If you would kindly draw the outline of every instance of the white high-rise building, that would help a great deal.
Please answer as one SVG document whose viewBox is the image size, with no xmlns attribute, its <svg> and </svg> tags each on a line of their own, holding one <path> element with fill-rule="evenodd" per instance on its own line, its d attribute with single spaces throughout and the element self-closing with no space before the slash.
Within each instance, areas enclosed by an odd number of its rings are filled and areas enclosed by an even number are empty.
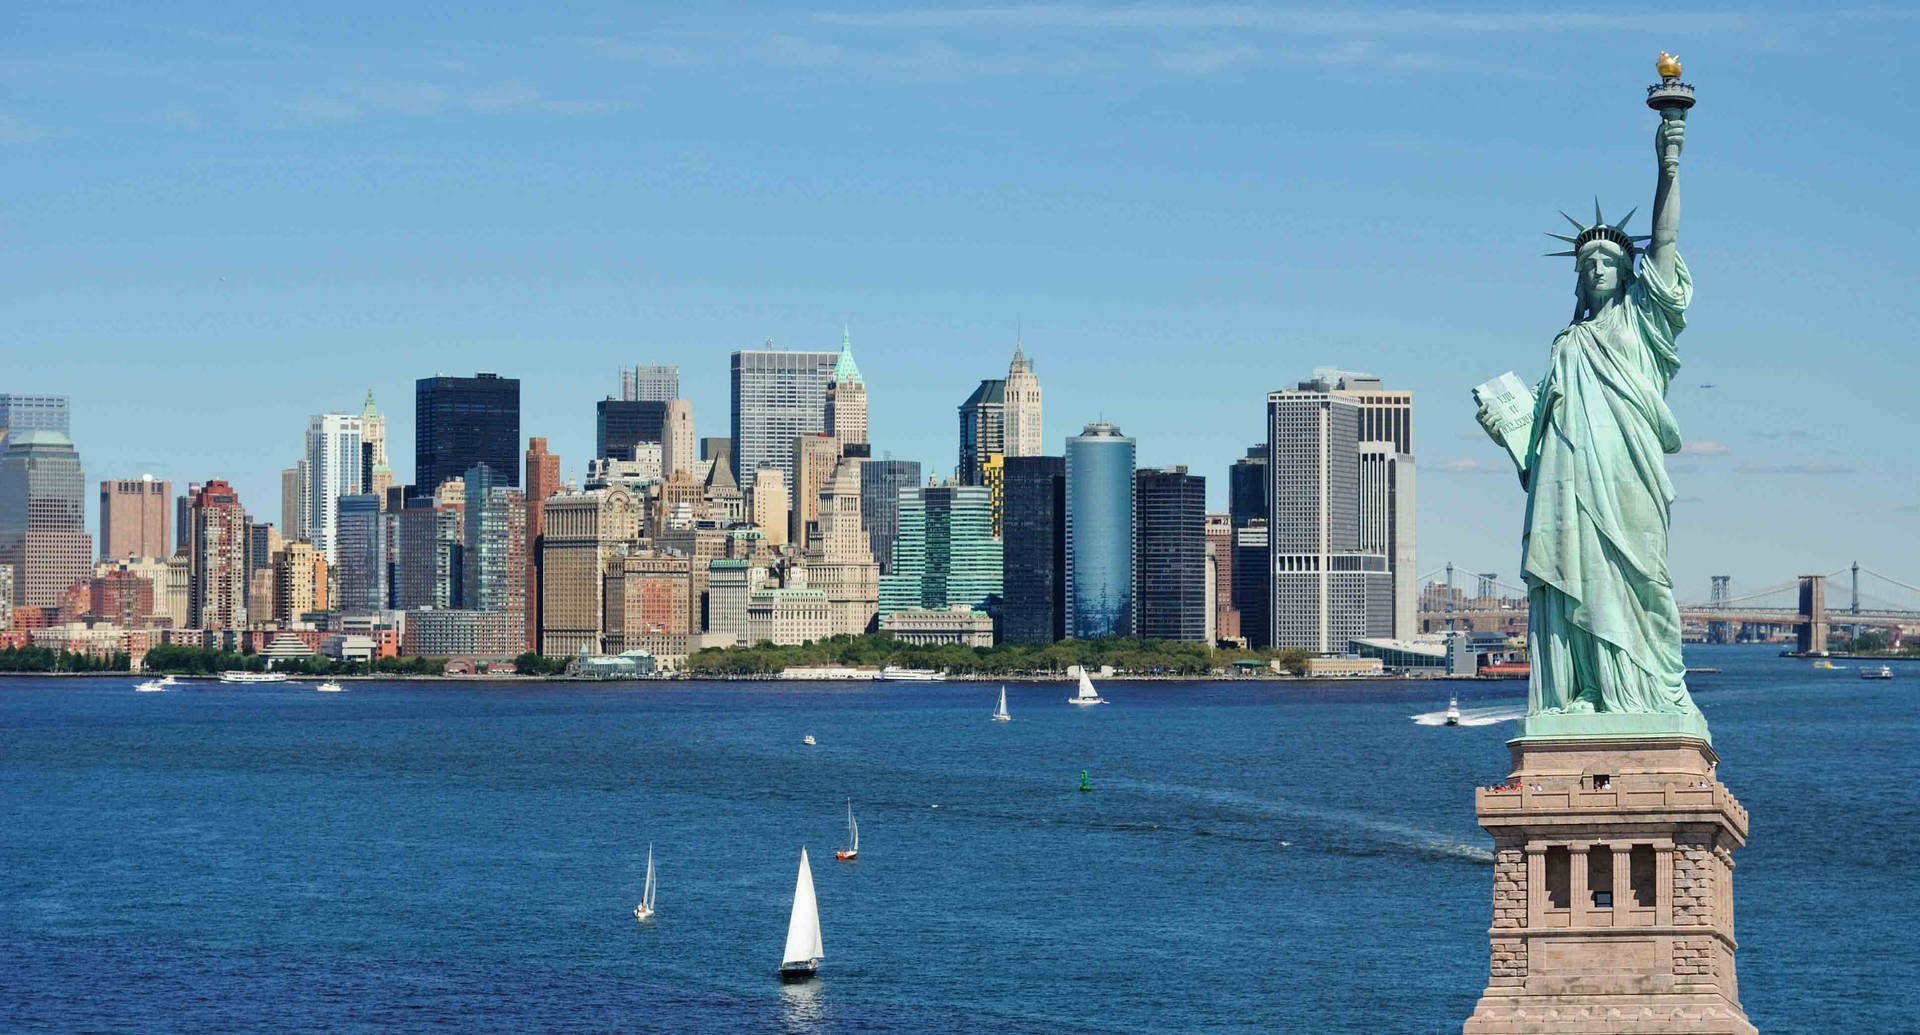
<svg viewBox="0 0 1920 1035">
<path fill-rule="evenodd" d="M 1363 552 L 1385 554 L 1392 577 L 1393 638 L 1411 641 L 1417 632 L 1417 606 L 1415 526 L 1415 461 L 1411 455 L 1397 450 L 1392 442 L 1360 442 L 1360 547 Z"/>
<path fill-rule="evenodd" d="M 1298 647 L 1322 654 L 1344 651 L 1350 639 L 1393 635 L 1392 584 L 1384 542 L 1377 547 L 1362 541 L 1361 401 L 1312 381 L 1296 390 L 1275 391 L 1268 395 L 1269 471 L 1272 492 L 1269 561 L 1272 577 L 1270 627 L 1273 647 Z"/>
<path fill-rule="evenodd" d="M 1003 408 L 1003 441 L 1006 457 L 1044 455 L 1042 427 L 1042 389 L 1021 346 L 1017 343 L 1005 384 Z"/>
<path fill-rule="evenodd" d="M 338 510 L 340 496 L 362 493 L 362 418 L 360 414 L 331 413 L 312 416 L 307 433 L 305 465 L 306 469 L 306 530 L 317 551 L 324 555 L 329 565 L 337 564 Z"/>
<path fill-rule="evenodd" d="M 662 457 L 663 477 L 669 477 L 678 472 L 696 473 L 698 461 L 698 445 L 689 399 L 672 399 L 667 401 L 662 427 L 661 449 Z"/>
</svg>

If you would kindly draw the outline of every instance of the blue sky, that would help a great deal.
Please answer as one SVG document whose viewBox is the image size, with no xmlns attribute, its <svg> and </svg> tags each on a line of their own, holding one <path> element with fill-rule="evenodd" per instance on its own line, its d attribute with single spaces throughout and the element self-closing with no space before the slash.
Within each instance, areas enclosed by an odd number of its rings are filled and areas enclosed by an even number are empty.
<svg viewBox="0 0 1920 1035">
<path fill-rule="evenodd" d="M 689 5 L 463 5 L 395 12 L 392 5 L 27 5 L 10 9 L 0 41 L 0 157 L 8 189 L 0 227 L 0 390 L 68 393 L 89 477 L 229 478 L 256 514 L 278 516 L 278 470 L 297 457 L 307 414 L 357 406 L 370 385 L 390 416 L 397 473 L 410 477 L 413 378 L 486 369 L 522 378 L 525 433 L 545 435 L 574 471 L 592 447 L 593 407 L 626 363 L 678 362 L 702 434 L 725 434 L 728 352 L 761 344 L 832 348 L 846 319 L 871 393 L 875 450 L 952 468 L 957 405 L 980 377 L 1003 376 L 1018 326 L 1043 382 L 1049 447 L 1101 416 L 1137 437 L 1143 464 L 1188 463 L 1223 504 L 1225 467 L 1261 434 L 1264 394 L 1327 364 L 1372 371 L 1416 393 L 1421 567 L 1515 570 L 1521 495 L 1473 422 L 1468 387 L 1510 368 L 1532 381 L 1571 309 L 1572 269 L 1543 234 L 1599 197 L 1610 214 L 1651 203 L 1654 117 L 1641 103 L 1659 49 L 1678 51 L 1699 91 L 1684 162 L 1682 243 L 1699 289 L 1671 398 L 1690 448 L 1670 462 L 1679 491 L 1671 558 L 1682 598 L 1704 598 L 1709 573 L 1733 573 L 1736 592 L 1852 561 L 1920 582 L 1913 322 L 1920 16 L 1901 6 L 1811 13 L 1803 7 L 1592 8 L 1183 6 L 1150 2 L 1115 6 Z"/>
</svg>

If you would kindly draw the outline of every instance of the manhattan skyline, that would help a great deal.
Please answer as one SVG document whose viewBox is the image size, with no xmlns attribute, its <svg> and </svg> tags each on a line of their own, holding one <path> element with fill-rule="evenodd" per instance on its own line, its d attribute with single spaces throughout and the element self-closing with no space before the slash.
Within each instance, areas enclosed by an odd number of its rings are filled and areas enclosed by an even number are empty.
<svg viewBox="0 0 1920 1035">
<path fill-rule="evenodd" d="M 1474 422 L 1466 388 L 1510 368 L 1531 379 L 1567 318 L 1565 261 L 1543 258 L 1561 210 L 1641 208 L 1650 135 L 1633 103 L 1661 46 L 1681 53 L 1701 94 L 1689 184 L 1700 186 L 1680 247 L 1706 275 L 1671 399 L 1689 449 L 1668 461 L 1677 489 L 1671 560 L 1681 599 L 1704 599 L 1708 574 L 1733 573 L 1736 592 L 1856 560 L 1896 574 L 1920 515 L 1910 460 L 1902 236 L 1920 214 L 1900 172 L 1916 141 L 1895 100 L 1912 92 L 1913 13 L 1869 10 L 1823 17 L 1762 9 L 1692 15 L 1658 39 L 1628 18 L 1385 11 L 1333 17 L 1243 7 L 727 8 L 696 16 L 651 17 L 581 4 L 550 13 L 356 25 L 350 4 L 322 19 L 269 11 L 239 16 L 27 13 L 10 39 L 0 137 L 18 186 L 7 257 L 6 392 L 71 395 L 73 437 L 92 485 L 151 472 L 176 486 L 225 478 L 257 520 L 278 518 L 278 472 L 296 459 L 310 414 L 358 411 L 369 386 L 388 417 L 396 479 L 412 482 L 413 381 L 486 370 L 522 380 L 522 436 L 543 436 L 577 479 L 593 448 L 593 403 L 618 391 L 621 366 L 677 363 L 699 435 L 726 434 L 728 355 L 761 347 L 834 350 L 844 320 L 867 382 L 874 452 L 951 473 L 955 409 L 982 378 L 1003 377 L 1018 336 L 1046 387 L 1045 451 L 1102 418 L 1138 440 L 1140 467 L 1184 464 L 1209 479 L 1209 510 L 1225 510 L 1226 467 L 1261 437 L 1265 395 L 1328 365 L 1371 372 L 1415 395 L 1422 573 L 1449 561 L 1516 580 L 1519 493 Z M 1855 101 L 1833 106 L 1807 87 L 1838 60 Z M 1596 181 L 1567 196 L 1563 167 L 1574 152 L 1598 156 Z"/>
</svg>

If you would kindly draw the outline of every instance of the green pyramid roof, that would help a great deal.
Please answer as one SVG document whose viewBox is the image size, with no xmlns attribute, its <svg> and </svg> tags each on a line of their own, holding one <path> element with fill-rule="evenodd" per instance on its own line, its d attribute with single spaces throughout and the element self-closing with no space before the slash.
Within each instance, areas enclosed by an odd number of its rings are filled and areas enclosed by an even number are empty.
<svg viewBox="0 0 1920 1035">
<path fill-rule="evenodd" d="M 864 383 L 851 352 L 850 329 L 843 327 L 843 344 L 831 378 L 837 383 Z"/>
</svg>

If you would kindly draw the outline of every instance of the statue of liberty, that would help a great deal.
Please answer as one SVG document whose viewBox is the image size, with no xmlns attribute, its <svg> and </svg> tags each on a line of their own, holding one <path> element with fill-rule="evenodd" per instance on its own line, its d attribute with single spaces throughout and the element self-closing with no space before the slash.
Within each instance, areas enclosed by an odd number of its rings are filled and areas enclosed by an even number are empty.
<svg viewBox="0 0 1920 1035">
<path fill-rule="evenodd" d="M 1478 389 L 1480 423 L 1511 452 L 1528 495 L 1523 538 L 1523 573 L 1529 597 L 1528 646 L 1531 664 L 1528 711 L 1520 736 L 1568 736 L 1672 732 L 1705 737 L 1705 725 L 1687 691 L 1680 642 L 1681 625 L 1666 556 L 1673 490 L 1661 455 L 1680 450 L 1680 431 L 1664 397 L 1679 364 L 1675 344 L 1692 297 L 1692 277 L 1676 246 L 1681 202 L 1677 176 L 1685 128 L 1683 109 L 1664 112 L 1655 140 L 1658 172 L 1650 236 L 1629 236 L 1625 218 L 1609 225 L 1597 205 L 1592 226 L 1571 219 L 1577 234 L 1557 237 L 1569 244 L 1577 279 L 1573 320 L 1553 341 L 1549 368 L 1526 408 L 1526 389 L 1509 374 Z M 1662 74 L 1677 84 L 1678 62 L 1663 54 Z M 1636 270 L 1637 248 L 1647 243 Z"/>
</svg>

